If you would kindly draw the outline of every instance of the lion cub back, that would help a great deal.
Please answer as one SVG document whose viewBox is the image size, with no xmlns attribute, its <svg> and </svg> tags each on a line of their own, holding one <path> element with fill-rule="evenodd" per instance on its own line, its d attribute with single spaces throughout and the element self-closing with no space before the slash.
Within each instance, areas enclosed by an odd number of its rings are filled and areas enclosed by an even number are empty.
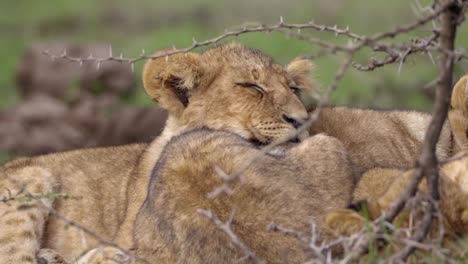
<svg viewBox="0 0 468 264">
<path fill-rule="evenodd" d="M 322 227 L 324 214 L 329 207 L 344 207 L 350 202 L 354 180 L 349 159 L 343 145 L 336 139 L 323 135 L 313 136 L 287 150 L 285 155 L 273 155 L 261 153 L 258 147 L 232 133 L 204 129 L 192 131 L 172 139 L 163 152 L 154 169 L 146 200 L 137 217 L 134 236 L 138 255 L 147 259 L 154 263 L 186 263 L 187 259 L 192 263 L 234 263 L 244 254 L 234 246 L 227 235 L 220 230 L 207 218 L 197 213 L 199 209 L 210 210 L 222 221 L 227 221 L 234 211 L 232 226 L 233 230 L 259 258 L 269 263 L 302 263 L 305 259 L 303 248 L 297 239 L 269 231 L 267 227 L 272 223 L 280 224 L 305 233 L 310 232 L 310 221 L 314 220 L 318 227 Z M 217 188 L 223 186 L 223 180 L 214 169 L 215 165 L 229 175 L 234 175 L 243 164 L 254 157 L 257 159 L 238 178 L 229 183 L 230 195 L 223 193 L 213 199 L 208 195 Z M 322 230 L 323 239 L 327 237 L 326 230 Z"/>
<path fill-rule="evenodd" d="M 376 167 L 406 169 L 412 167 L 418 156 L 422 144 L 425 131 L 430 121 L 430 114 L 408 111 L 381 111 L 362 109 L 356 109 L 344 107 L 324 108 L 319 119 L 310 129 L 311 134 L 325 133 L 340 140 L 348 151 L 352 160 L 358 167 L 360 174 L 368 170 Z M 440 159 L 448 158 L 452 153 L 452 147 L 449 127 L 447 123 L 443 129 L 437 148 L 437 154 Z"/>
</svg>

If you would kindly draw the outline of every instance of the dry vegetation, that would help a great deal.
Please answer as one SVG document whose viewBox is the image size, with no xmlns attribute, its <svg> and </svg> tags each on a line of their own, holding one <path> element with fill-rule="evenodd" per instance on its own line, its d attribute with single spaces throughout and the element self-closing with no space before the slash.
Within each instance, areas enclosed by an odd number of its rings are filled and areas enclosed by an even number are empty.
<svg viewBox="0 0 468 264">
<path fill-rule="evenodd" d="M 457 263 L 442 245 L 440 238 L 445 230 L 440 226 L 440 235 L 437 239 L 427 238 L 430 229 L 440 222 L 438 178 L 438 161 L 435 154 L 435 147 L 447 114 L 453 81 L 454 64 L 468 59 L 468 53 L 454 46 L 458 27 L 463 23 L 468 5 L 467 0 L 439 0 L 416 17 L 413 22 L 401 25 L 392 30 L 378 33 L 368 36 L 354 33 L 347 28 L 322 25 L 314 23 L 296 24 L 289 23 L 282 18 L 276 23 L 268 25 L 262 24 L 248 24 L 204 41 L 193 40 L 193 44 L 185 48 L 174 48 L 163 54 L 151 56 L 142 51 L 140 55 L 133 57 L 127 57 L 114 54 L 110 47 L 103 56 L 84 57 L 65 51 L 58 53 L 45 49 L 44 53 L 55 60 L 73 61 L 77 64 L 93 64 L 99 67 L 109 61 L 127 63 L 132 68 L 135 63 L 148 59 L 168 56 L 172 54 L 187 52 L 199 47 L 213 45 L 231 37 L 258 32 L 266 33 L 274 31 L 319 47 L 318 52 L 309 56 L 313 58 L 338 53 L 344 54 L 344 58 L 337 70 L 334 79 L 318 100 L 317 107 L 311 114 L 309 119 L 299 132 L 306 129 L 315 122 L 322 108 L 329 104 L 330 97 L 347 71 L 351 68 L 361 71 L 371 71 L 391 64 L 402 65 L 414 54 L 424 54 L 438 61 L 438 77 L 427 85 L 436 87 L 435 100 L 432 112 L 433 116 L 426 134 L 420 157 L 416 164 L 413 179 L 398 201 L 381 217 L 368 225 L 366 229 L 349 237 L 341 237 L 334 241 L 319 244 L 313 221 L 311 225 L 311 234 L 302 234 L 283 226 L 271 224 L 270 230 L 300 239 L 311 253 L 311 263 L 347 263 L 362 259 L 372 262 L 400 263 L 409 259 L 418 262 L 415 258 L 411 259 L 411 255 L 417 250 L 424 252 L 434 258 L 431 262 Z M 245 258 L 255 262 L 261 262 L 255 255 L 230 228 L 231 218 L 224 222 L 210 211 L 200 209 L 199 213 L 208 218 L 226 234 L 245 254 Z M 210 194 L 213 199 L 222 193 L 229 193 L 230 186 L 255 159 L 247 161 L 235 174 L 227 175 L 221 171 L 217 171 L 225 183 Z M 399 228 L 394 224 L 394 220 L 404 208 L 413 208 L 415 223 L 411 229 Z M 315 32 L 325 32 L 350 41 L 345 45 L 337 41 L 324 40 L 315 36 Z M 85 229 L 78 224 L 64 218 L 66 223 L 96 237 L 103 245 L 118 246 L 108 241 L 104 241 L 90 230 Z M 354 59 L 360 51 L 371 49 L 376 55 L 364 63 L 358 62 Z M 429 195 L 423 197 L 417 196 L 417 187 L 423 178 L 427 180 L 429 187 Z M 412 39 L 401 37 L 410 32 L 427 28 L 425 36 Z M 263 151 L 266 152 L 290 138 L 284 138 L 264 147 Z M 343 250 L 343 254 L 332 255 L 332 250 L 339 244 Z M 399 244 L 386 254 L 378 254 L 394 244 Z M 50 208 L 52 214 L 62 217 L 59 213 Z M 393 41 L 396 37 L 403 41 Z M 8 196 L 5 201 L 12 198 Z"/>
</svg>

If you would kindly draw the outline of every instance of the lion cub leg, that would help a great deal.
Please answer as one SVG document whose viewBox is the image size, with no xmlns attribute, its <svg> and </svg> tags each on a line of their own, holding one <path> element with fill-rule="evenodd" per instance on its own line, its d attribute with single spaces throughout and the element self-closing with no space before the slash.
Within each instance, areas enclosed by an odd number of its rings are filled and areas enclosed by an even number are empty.
<svg viewBox="0 0 468 264">
<path fill-rule="evenodd" d="M 403 172 L 397 169 L 380 168 L 376 168 L 368 171 L 363 175 L 354 192 L 354 204 L 347 209 L 333 209 L 328 212 L 326 219 L 327 227 L 335 231 L 335 235 L 339 236 L 344 235 L 349 235 L 355 233 L 360 230 L 365 226 L 366 221 L 371 221 L 377 219 L 384 212 L 389 209 L 392 204 L 397 200 L 409 184 L 414 174 L 414 170 L 410 170 Z M 364 205 L 365 209 L 366 217 L 362 215 L 362 210 L 351 209 L 357 205 Z M 424 180 L 419 187 L 420 190 L 427 190 Z M 406 217 L 406 214 L 400 216 Z M 363 206 L 358 206 L 359 209 Z M 400 220 L 406 220 L 404 218 Z"/>
<path fill-rule="evenodd" d="M 0 263 L 44 263 L 45 259 L 50 261 L 47 263 L 65 263 L 61 257 L 55 254 L 51 250 L 39 252 L 41 244 L 45 223 L 49 214 L 48 210 L 44 206 L 52 207 L 52 199 L 42 198 L 41 195 L 53 193 L 56 189 L 55 179 L 49 171 L 40 167 L 25 167 L 17 169 L 5 169 L 0 172 L 0 200 L 1 198 L 0 207 Z M 39 257 L 38 253 L 43 254 Z"/>
<path fill-rule="evenodd" d="M 442 214 L 444 227 L 448 235 L 455 234 L 468 234 L 468 161 L 467 152 L 463 152 L 452 158 L 454 159 L 443 165 L 439 172 L 440 209 Z M 377 196 L 369 196 L 366 201 L 377 201 L 372 204 L 373 208 L 372 219 L 374 219 L 389 208 L 400 196 L 402 192 L 406 189 L 414 175 L 414 170 L 409 170 L 403 173 L 395 171 L 392 177 L 394 178 L 393 183 L 389 185 L 388 190 L 380 198 Z M 424 178 L 419 186 L 419 191 L 423 192 L 427 192 L 427 184 Z M 404 222 L 407 221 L 403 218 Z"/>
<path fill-rule="evenodd" d="M 467 152 L 463 152 L 455 156 L 454 160 L 444 165 L 440 171 L 439 175 L 440 177 L 440 192 L 441 196 L 440 207 L 442 211 L 444 219 L 444 223 L 447 231 L 456 234 L 460 234 L 464 235 L 468 234 L 468 161 Z"/>
<path fill-rule="evenodd" d="M 370 170 L 363 174 L 354 191 L 353 196 L 353 203 L 347 208 L 339 208 L 328 210 L 326 217 L 326 224 L 329 229 L 338 236 L 348 236 L 359 231 L 364 227 L 366 222 L 378 218 L 381 214 L 381 212 L 388 208 L 394 200 L 396 200 L 411 178 L 403 175 L 401 170 L 396 169 L 376 168 Z"/>
<path fill-rule="evenodd" d="M 464 75 L 455 85 L 453 89 L 451 100 L 451 108 L 448 114 L 448 117 L 455 143 L 454 149 L 455 153 L 468 147 L 468 75 Z"/>
<path fill-rule="evenodd" d="M 468 234 L 468 157 L 463 157 L 468 153 L 464 152 L 454 157 L 454 160 L 446 164 L 440 169 L 439 174 L 440 204 L 445 230 L 450 234 Z M 370 220 L 376 219 L 393 204 L 407 187 L 413 176 L 415 170 L 410 170 L 403 173 L 399 170 L 387 169 L 373 169 L 364 174 L 355 191 L 354 195 L 354 200 L 366 201 Z M 336 230 L 335 235 L 348 235 L 361 230 L 367 220 L 355 210 L 347 209 L 333 209 L 326 215 L 326 225 L 332 230 Z M 419 191 L 427 191 L 427 186 L 424 179 L 419 186 Z M 374 186 L 380 183 L 382 187 L 380 188 Z M 389 180 L 393 182 L 388 184 Z"/>
</svg>

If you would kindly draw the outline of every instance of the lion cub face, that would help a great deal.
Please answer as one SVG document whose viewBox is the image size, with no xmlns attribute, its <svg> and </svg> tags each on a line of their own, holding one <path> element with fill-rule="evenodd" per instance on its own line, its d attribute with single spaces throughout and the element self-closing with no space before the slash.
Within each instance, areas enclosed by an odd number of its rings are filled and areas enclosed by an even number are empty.
<svg viewBox="0 0 468 264">
<path fill-rule="evenodd" d="M 276 64 L 271 58 L 256 50 L 233 43 L 227 45 L 213 48 L 200 55 L 193 53 L 172 55 L 166 59 L 150 60 L 145 66 L 143 76 L 144 85 L 147 93 L 163 107 L 167 109 L 171 117 L 176 119 L 179 126 L 187 129 L 205 126 L 211 128 L 231 131 L 245 138 L 263 143 L 267 143 L 275 139 L 294 133 L 308 117 L 307 111 L 297 95 L 299 91 L 305 89 L 311 89 L 311 81 L 310 77 L 311 63 L 304 59 L 296 59 L 286 66 Z M 299 136 L 306 137 L 307 133 Z"/>
</svg>

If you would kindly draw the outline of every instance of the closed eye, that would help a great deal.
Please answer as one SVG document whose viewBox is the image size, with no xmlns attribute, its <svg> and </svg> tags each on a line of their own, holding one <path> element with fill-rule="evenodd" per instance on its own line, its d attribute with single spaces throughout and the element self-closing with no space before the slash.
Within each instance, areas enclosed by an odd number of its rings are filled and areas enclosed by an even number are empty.
<svg viewBox="0 0 468 264">
<path fill-rule="evenodd" d="M 290 88 L 293 93 L 297 95 L 299 95 L 301 89 L 298 87 L 291 86 Z"/>
<path fill-rule="evenodd" d="M 238 85 L 242 87 L 249 88 L 253 89 L 262 94 L 265 94 L 266 92 L 262 87 L 257 84 L 253 83 L 245 82 L 241 82 L 239 83 L 235 83 Z"/>
</svg>

